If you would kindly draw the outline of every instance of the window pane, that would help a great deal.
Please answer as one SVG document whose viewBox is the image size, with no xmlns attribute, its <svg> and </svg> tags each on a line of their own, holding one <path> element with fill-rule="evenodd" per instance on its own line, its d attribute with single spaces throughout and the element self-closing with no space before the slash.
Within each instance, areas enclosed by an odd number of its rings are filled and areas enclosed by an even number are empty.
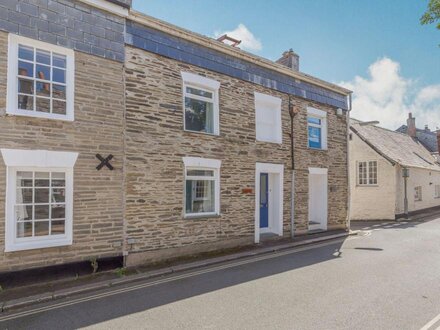
<svg viewBox="0 0 440 330">
<path fill-rule="evenodd" d="M 36 62 L 39 63 L 50 65 L 50 52 L 45 51 L 41 50 L 37 50 L 36 55 Z"/>
<path fill-rule="evenodd" d="M 34 60 L 34 52 L 33 48 L 20 45 L 19 44 L 18 57 L 21 59 L 32 61 Z"/>
<path fill-rule="evenodd" d="M 54 82 L 65 83 L 65 70 L 56 68 L 53 68 L 53 80 Z"/>
<path fill-rule="evenodd" d="M 36 82 L 36 94 L 42 96 L 50 97 L 50 83 Z"/>
<path fill-rule="evenodd" d="M 61 219 L 65 218 L 65 205 L 63 204 L 53 204 L 52 207 L 52 214 L 51 218 L 54 219 Z"/>
<path fill-rule="evenodd" d="M 186 213 L 196 213 L 215 212 L 215 181 L 207 180 L 186 180 Z"/>
<path fill-rule="evenodd" d="M 64 187 L 65 185 L 65 173 L 61 172 L 52 172 L 52 187 Z"/>
<path fill-rule="evenodd" d="M 52 91 L 53 95 L 51 95 L 55 98 L 61 99 L 65 100 L 66 96 L 66 87 L 62 85 L 53 84 L 52 87 L 53 88 Z"/>
<path fill-rule="evenodd" d="M 58 220 L 54 221 L 51 221 L 51 233 L 52 235 L 63 234 L 65 233 L 65 221 L 63 220 Z"/>
<path fill-rule="evenodd" d="M 321 128 L 316 127 L 308 126 L 308 132 L 309 146 L 310 148 L 314 148 L 321 149 Z"/>
<path fill-rule="evenodd" d="M 317 124 L 317 125 L 321 125 L 321 119 L 320 119 L 313 117 L 308 117 L 308 123 Z"/>
<path fill-rule="evenodd" d="M 33 111 L 33 96 L 22 95 L 18 95 L 18 108 L 22 110 L 29 110 Z"/>
<path fill-rule="evenodd" d="M 49 221 L 44 221 L 40 222 L 35 222 L 35 236 L 45 236 L 49 235 Z"/>
<path fill-rule="evenodd" d="M 34 206 L 35 214 L 35 219 L 49 219 L 49 205 L 36 205 Z"/>
<path fill-rule="evenodd" d="M 15 206 L 15 217 L 17 221 L 32 220 L 33 218 L 33 206 L 31 205 L 17 205 L 19 206 Z"/>
<path fill-rule="evenodd" d="M 206 176 L 213 177 L 214 175 L 214 171 L 212 170 L 187 170 L 187 176 Z"/>
<path fill-rule="evenodd" d="M 48 80 L 52 79 L 51 78 L 50 71 L 50 67 L 45 65 L 37 64 L 36 66 L 36 70 L 35 77 L 39 79 Z"/>
<path fill-rule="evenodd" d="M 33 94 L 34 87 L 33 85 L 33 81 L 31 80 L 19 78 L 18 81 L 18 91 L 19 93 L 28 94 Z"/>
<path fill-rule="evenodd" d="M 16 180 L 17 187 L 32 187 L 33 183 L 32 178 L 33 178 L 33 174 L 32 172 L 28 172 L 18 171 L 16 175 L 17 182 Z"/>
<path fill-rule="evenodd" d="M 29 204 L 33 203 L 33 189 L 31 188 L 18 188 L 17 190 L 16 199 L 16 203 L 19 204 Z"/>
<path fill-rule="evenodd" d="M 34 77 L 33 70 L 33 63 L 32 63 L 20 61 L 18 63 L 18 74 L 22 76 Z"/>
<path fill-rule="evenodd" d="M 38 187 L 49 187 L 49 175 L 51 175 L 47 172 L 35 172 L 35 186 Z"/>
<path fill-rule="evenodd" d="M 66 114 L 66 102 L 54 99 L 52 101 L 52 113 L 57 114 Z"/>
<path fill-rule="evenodd" d="M 41 112 L 49 113 L 50 111 L 50 99 L 42 98 L 38 98 L 37 96 L 36 101 L 36 111 Z"/>
<path fill-rule="evenodd" d="M 66 56 L 58 54 L 53 54 L 53 66 L 64 68 L 66 67 Z"/>
<path fill-rule="evenodd" d="M 187 130 L 203 132 L 212 133 L 214 132 L 214 122 L 213 103 L 202 101 L 196 100 L 186 97 L 185 100 L 185 127 Z"/>
<path fill-rule="evenodd" d="M 190 87 L 186 87 L 186 92 L 192 94 L 208 98 L 212 98 L 213 96 L 212 92 L 210 92 L 194 88 Z"/>
<path fill-rule="evenodd" d="M 17 238 L 30 237 L 32 236 L 32 222 L 21 222 L 17 223 Z"/>
<path fill-rule="evenodd" d="M 49 188 L 36 188 L 35 191 L 35 203 L 49 203 Z"/>
<path fill-rule="evenodd" d="M 65 189 L 63 188 L 56 188 L 52 189 L 52 202 L 55 203 L 64 203 L 65 201 Z"/>
</svg>

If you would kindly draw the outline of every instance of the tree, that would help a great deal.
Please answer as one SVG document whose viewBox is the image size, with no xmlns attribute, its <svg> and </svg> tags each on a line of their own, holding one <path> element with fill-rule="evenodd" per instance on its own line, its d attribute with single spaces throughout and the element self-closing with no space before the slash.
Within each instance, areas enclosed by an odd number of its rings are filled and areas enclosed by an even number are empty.
<svg viewBox="0 0 440 330">
<path fill-rule="evenodd" d="M 428 9 L 427 10 L 420 19 L 420 21 L 422 25 L 429 24 L 433 23 L 437 21 L 440 21 L 440 0 L 430 0 L 428 5 Z M 438 28 L 436 29 L 440 29 L 440 22 L 438 22 L 436 27 Z"/>
</svg>

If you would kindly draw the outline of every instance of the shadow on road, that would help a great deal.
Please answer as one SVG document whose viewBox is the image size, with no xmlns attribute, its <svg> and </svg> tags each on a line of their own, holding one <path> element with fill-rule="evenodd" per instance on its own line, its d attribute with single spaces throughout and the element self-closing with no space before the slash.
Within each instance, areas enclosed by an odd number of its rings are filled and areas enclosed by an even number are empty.
<svg viewBox="0 0 440 330">
<path fill-rule="evenodd" d="M 287 272 L 342 257 L 339 252 L 345 240 L 341 239 L 324 246 L 318 246 L 312 249 L 289 254 L 282 255 L 272 258 L 215 271 L 202 273 L 202 271 L 197 275 L 122 293 L 61 308 L 14 320 L 1 324 L 1 328 L 24 328 L 41 329 L 56 328 L 71 329 L 93 325 L 106 321 L 136 313 L 215 291 Z M 147 325 L 138 325 L 142 327 Z"/>
</svg>

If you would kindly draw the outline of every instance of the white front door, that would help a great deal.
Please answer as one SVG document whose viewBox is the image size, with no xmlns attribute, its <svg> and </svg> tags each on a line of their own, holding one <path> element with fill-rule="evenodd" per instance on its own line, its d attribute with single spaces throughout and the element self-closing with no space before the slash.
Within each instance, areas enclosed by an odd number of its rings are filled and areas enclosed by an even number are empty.
<svg viewBox="0 0 440 330">
<path fill-rule="evenodd" d="M 309 168 L 309 223 L 308 230 L 327 230 L 328 206 L 327 179 L 327 169 L 317 168 Z"/>
</svg>

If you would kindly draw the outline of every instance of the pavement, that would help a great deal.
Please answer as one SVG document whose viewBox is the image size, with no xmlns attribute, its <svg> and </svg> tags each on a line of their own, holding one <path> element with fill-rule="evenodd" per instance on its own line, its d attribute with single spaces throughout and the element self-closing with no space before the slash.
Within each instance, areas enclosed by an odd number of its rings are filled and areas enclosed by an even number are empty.
<svg viewBox="0 0 440 330">
<path fill-rule="evenodd" d="M 176 272 L 158 277 L 121 284 L 117 287 L 109 287 L 41 303 L 0 314 L 0 329 L 72 329 L 76 328 L 113 329 L 127 328 L 133 329 L 324 329 L 436 329 L 440 324 L 440 218 L 431 218 L 420 220 L 393 222 L 353 222 L 352 227 L 360 230 L 359 235 L 331 239 L 323 242 L 285 249 Z"/>
</svg>

